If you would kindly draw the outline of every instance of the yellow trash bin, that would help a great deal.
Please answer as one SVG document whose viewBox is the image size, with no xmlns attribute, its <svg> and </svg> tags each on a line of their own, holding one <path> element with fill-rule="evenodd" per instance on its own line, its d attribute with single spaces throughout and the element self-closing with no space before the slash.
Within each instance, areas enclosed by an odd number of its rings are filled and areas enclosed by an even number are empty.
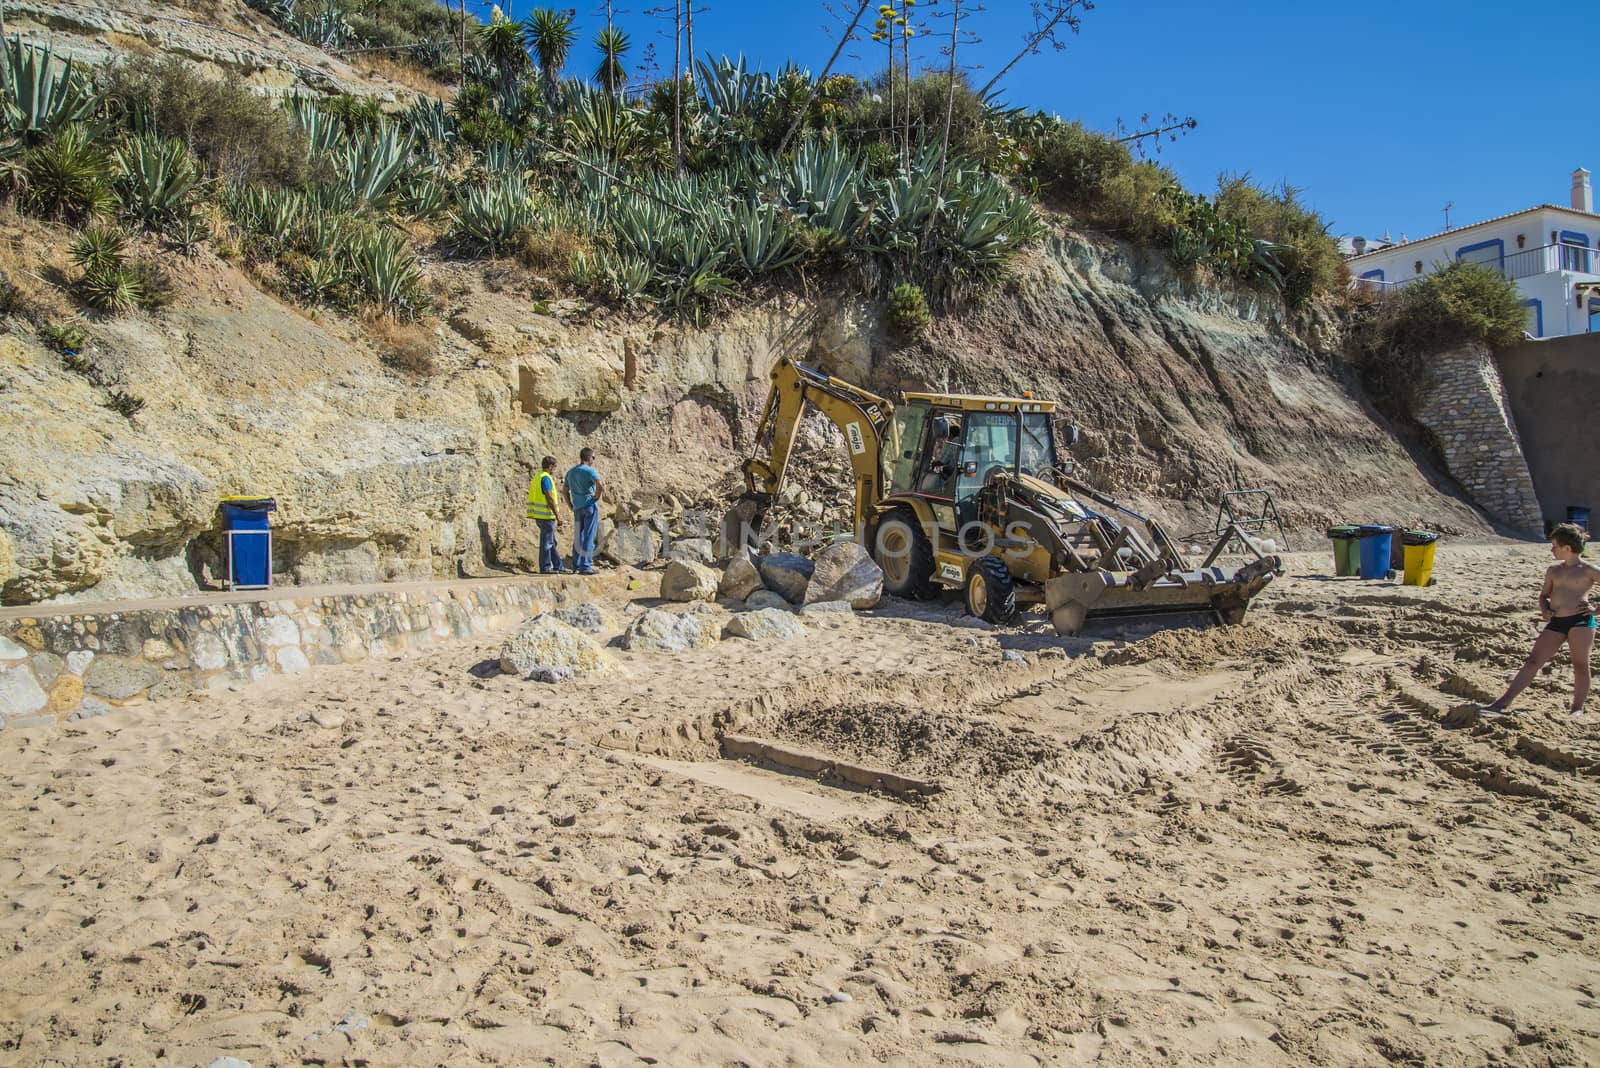
<svg viewBox="0 0 1600 1068">
<path fill-rule="evenodd" d="M 1403 533 L 1403 585 L 1426 586 L 1431 584 L 1438 534 L 1429 531 L 1408 530 Z"/>
</svg>

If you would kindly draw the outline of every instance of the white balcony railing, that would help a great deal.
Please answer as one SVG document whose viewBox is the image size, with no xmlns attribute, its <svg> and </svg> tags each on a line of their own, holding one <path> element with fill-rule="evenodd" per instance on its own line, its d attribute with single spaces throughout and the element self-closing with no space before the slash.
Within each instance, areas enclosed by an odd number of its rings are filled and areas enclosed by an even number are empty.
<svg viewBox="0 0 1600 1068">
<path fill-rule="evenodd" d="M 1513 281 L 1524 278 L 1563 271 L 1600 276 L 1600 250 L 1567 243 L 1557 243 L 1507 254 L 1503 259 L 1497 258 L 1475 261 Z M 1393 281 L 1371 278 L 1357 278 L 1352 281 L 1352 289 L 1383 295 L 1390 294 L 1426 275 L 1415 275 L 1411 277 Z"/>
</svg>

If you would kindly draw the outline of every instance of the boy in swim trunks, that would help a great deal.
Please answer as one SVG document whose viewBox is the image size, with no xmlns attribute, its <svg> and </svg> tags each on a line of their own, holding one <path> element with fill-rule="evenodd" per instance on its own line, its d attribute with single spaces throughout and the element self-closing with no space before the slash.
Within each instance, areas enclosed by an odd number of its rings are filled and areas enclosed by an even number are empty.
<svg viewBox="0 0 1600 1068">
<path fill-rule="evenodd" d="M 1564 643 L 1569 645 L 1574 669 L 1574 691 L 1570 714 L 1581 715 L 1590 687 L 1590 654 L 1596 635 L 1596 618 L 1589 597 L 1590 590 L 1600 582 L 1600 569 L 1586 563 L 1580 558 L 1586 539 L 1585 531 L 1573 524 L 1565 523 L 1555 527 L 1551 534 L 1551 553 L 1557 562 L 1546 571 L 1539 601 L 1541 615 L 1547 625 L 1537 638 L 1527 659 L 1502 696 L 1488 707 L 1491 712 L 1504 712 L 1509 704 L 1531 681 L 1542 666 L 1554 657 Z"/>
</svg>

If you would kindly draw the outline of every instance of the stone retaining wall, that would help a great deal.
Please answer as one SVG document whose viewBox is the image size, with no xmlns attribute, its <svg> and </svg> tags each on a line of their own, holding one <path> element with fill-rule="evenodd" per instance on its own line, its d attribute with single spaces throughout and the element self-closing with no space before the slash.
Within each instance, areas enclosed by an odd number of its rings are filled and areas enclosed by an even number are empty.
<svg viewBox="0 0 1600 1068">
<path fill-rule="evenodd" d="M 1488 348 L 1477 343 L 1438 355 L 1432 362 L 1417 419 L 1437 436 L 1449 473 L 1463 486 L 1474 503 L 1495 520 L 1516 531 L 1537 536 L 1542 530 L 1541 510 L 1500 373 Z"/>
<path fill-rule="evenodd" d="M 296 597 L 291 590 L 254 600 L 222 599 L 199 603 L 105 611 L 38 610 L 38 614 L 0 620 L 0 728 L 32 726 L 105 714 L 124 704 L 182 696 L 196 689 L 214 688 L 396 653 L 447 639 L 501 632 L 541 611 L 590 599 L 600 580 L 546 578 L 382 588 Z"/>
</svg>

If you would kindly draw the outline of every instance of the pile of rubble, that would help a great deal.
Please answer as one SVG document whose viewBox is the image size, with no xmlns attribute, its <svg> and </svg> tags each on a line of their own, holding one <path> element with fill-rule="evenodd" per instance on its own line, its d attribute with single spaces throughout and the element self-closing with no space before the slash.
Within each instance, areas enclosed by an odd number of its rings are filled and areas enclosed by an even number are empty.
<svg viewBox="0 0 1600 1068">
<path fill-rule="evenodd" d="M 829 423 L 815 413 L 800 425 L 784 482 L 751 543 L 761 552 L 818 547 L 853 533 L 854 513 L 853 480 L 842 435 Z M 621 504 L 601 522 L 599 556 L 613 564 L 642 566 L 679 556 L 698 560 L 702 541 L 714 550 L 703 562 L 725 556 L 738 542 L 735 530 L 723 535 L 722 523 L 745 490 L 741 476 L 733 474 L 702 496 L 668 492 L 649 500 L 634 498 Z"/>
</svg>

